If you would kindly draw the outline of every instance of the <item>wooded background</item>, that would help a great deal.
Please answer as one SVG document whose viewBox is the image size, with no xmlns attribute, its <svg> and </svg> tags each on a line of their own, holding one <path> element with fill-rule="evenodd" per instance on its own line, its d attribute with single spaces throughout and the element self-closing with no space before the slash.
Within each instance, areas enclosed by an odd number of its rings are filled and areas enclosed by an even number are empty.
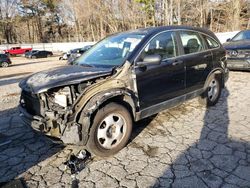
<svg viewBox="0 0 250 188">
<path fill-rule="evenodd" d="M 206 27 L 214 32 L 222 32 L 240 30 L 250 28 L 250 0 L 0 0 L 0 43 L 15 43 L 56 42 L 70 42 L 97 41 L 110 34 L 116 32 L 152 26 L 173 25 L 178 25 L 182 24 L 202 27 Z"/>
</svg>

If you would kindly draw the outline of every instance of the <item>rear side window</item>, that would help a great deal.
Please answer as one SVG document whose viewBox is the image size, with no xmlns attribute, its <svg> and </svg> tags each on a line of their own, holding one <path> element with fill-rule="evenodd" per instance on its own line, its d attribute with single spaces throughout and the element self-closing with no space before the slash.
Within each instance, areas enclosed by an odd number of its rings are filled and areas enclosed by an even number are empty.
<svg viewBox="0 0 250 188">
<path fill-rule="evenodd" d="M 203 44 L 199 34 L 195 32 L 189 31 L 182 31 L 180 32 L 180 36 L 183 46 L 185 55 L 186 54 L 196 53 L 204 50 L 205 49 L 204 44 Z"/>
<path fill-rule="evenodd" d="M 146 46 L 142 52 L 139 59 L 142 60 L 143 60 L 144 57 L 148 55 L 160 55 L 162 59 L 163 60 L 174 57 L 176 57 L 178 53 L 177 49 L 177 43 L 176 39 L 175 34 L 174 32 L 164 32 L 154 37 Z"/>
<path fill-rule="evenodd" d="M 208 48 L 211 49 L 219 47 L 219 43 L 215 40 L 212 38 L 205 35 L 203 35 L 203 36 L 206 41 L 208 45 Z"/>
</svg>

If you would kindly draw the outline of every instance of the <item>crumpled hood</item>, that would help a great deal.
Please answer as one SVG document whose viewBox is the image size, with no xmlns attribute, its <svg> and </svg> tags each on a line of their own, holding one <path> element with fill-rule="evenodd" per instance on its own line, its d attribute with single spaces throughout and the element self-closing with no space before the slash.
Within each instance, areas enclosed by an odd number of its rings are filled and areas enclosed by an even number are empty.
<svg viewBox="0 0 250 188">
<path fill-rule="evenodd" d="M 234 41 L 230 42 L 227 42 L 223 44 L 224 48 L 228 50 L 243 49 L 250 49 L 250 40 L 241 40 L 243 41 L 238 41 L 232 42 Z"/>
<path fill-rule="evenodd" d="M 103 76 L 110 75 L 112 72 L 112 68 L 103 68 L 87 67 L 75 65 L 71 66 L 65 66 L 56 68 L 51 70 L 43 71 L 34 74 L 24 79 L 19 83 L 19 87 L 26 91 L 27 91 L 31 92 L 35 94 L 43 92 L 56 87 L 80 83 L 80 82 L 96 78 Z"/>
</svg>

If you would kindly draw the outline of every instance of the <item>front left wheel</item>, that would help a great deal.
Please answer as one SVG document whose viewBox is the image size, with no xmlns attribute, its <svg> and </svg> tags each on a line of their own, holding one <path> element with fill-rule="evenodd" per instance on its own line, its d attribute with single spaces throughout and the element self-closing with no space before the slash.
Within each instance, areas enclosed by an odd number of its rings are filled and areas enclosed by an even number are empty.
<svg viewBox="0 0 250 188">
<path fill-rule="evenodd" d="M 91 153 L 101 157 L 105 157 L 113 155 L 123 148 L 127 143 L 130 137 L 132 130 L 132 120 L 130 112 L 123 106 L 119 104 L 115 103 L 110 103 L 105 106 L 98 111 L 95 116 L 90 131 L 89 138 L 87 144 L 88 149 Z"/>
</svg>

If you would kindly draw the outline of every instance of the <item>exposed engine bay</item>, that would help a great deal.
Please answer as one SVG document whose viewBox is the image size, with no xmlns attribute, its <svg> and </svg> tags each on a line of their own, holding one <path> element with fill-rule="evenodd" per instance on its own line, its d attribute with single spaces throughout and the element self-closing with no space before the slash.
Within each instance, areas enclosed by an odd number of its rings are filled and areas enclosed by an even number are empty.
<svg viewBox="0 0 250 188">
<path fill-rule="evenodd" d="M 68 119 L 70 114 L 72 114 L 72 108 L 75 103 L 80 95 L 84 92 L 87 87 L 95 83 L 95 81 L 88 81 L 78 84 L 69 86 L 53 88 L 43 93 L 35 95 L 24 91 L 22 92 L 21 103 L 27 110 L 31 114 L 37 116 L 41 116 L 42 120 L 36 127 L 36 129 L 50 136 L 59 137 L 62 135 L 65 130 Z"/>
</svg>

